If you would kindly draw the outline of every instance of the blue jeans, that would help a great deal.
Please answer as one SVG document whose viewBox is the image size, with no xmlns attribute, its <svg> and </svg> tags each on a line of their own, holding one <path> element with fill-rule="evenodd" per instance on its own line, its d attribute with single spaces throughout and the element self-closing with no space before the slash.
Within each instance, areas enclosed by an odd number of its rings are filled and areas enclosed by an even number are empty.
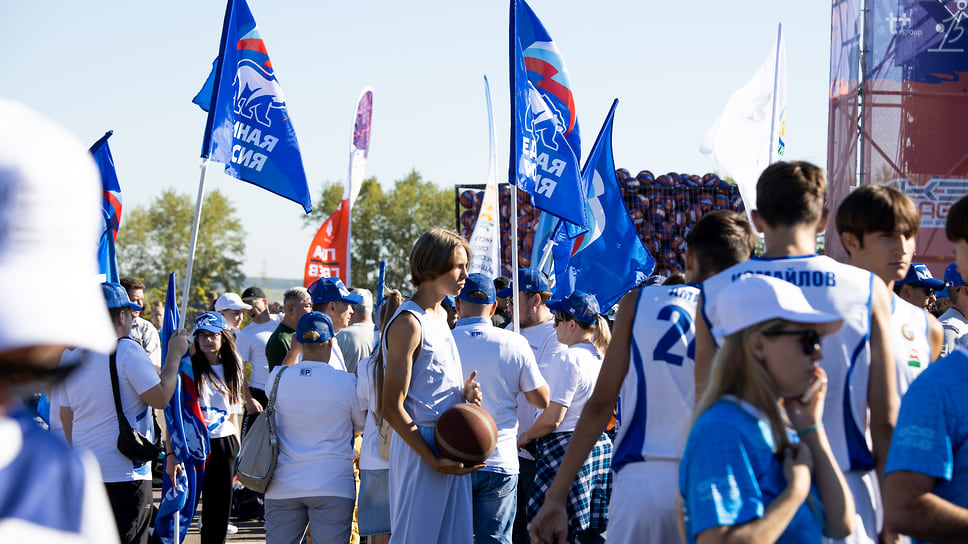
<svg viewBox="0 0 968 544">
<path fill-rule="evenodd" d="M 482 544 L 491 543 L 498 544 L 511 544 L 511 537 L 517 502 L 517 489 L 518 475 L 479 470 L 471 474 L 473 491 L 473 520 L 475 544 Z"/>
</svg>

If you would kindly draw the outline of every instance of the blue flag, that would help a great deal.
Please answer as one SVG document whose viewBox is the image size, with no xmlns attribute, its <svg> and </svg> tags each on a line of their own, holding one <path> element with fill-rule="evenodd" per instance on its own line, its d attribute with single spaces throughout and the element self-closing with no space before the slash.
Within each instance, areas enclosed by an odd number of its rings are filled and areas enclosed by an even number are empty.
<svg viewBox="0 0 968 544">
<path fill-rule="evenodd" d="M 564 278 L 556 269 L 559 284 L 554 298 L 561 298 L 575 290 L 585 291 L 595 296 L 604 313 L 627 292 L 645 280 L 654 269 L 655 261 L 643 246 L 625 205 L 615 171 L 612 150 L 612 126 L 614 111 L 618 103 L 615 99 L 582 172 L 588 191 L 585 201 L 589 220 L 588 231 L 572 240 L 573 244 Z M 561 231 L 567 225 L 559 224 L 557 228 Z M 558 240 L 568 238 L 559 233 Z"/>
<path fill-rule="evenodd" d="M 524 0 L 511 0 L 510 21 L 510 85 L 512 112 L 511 119 L 511 154 L 509 166 L 509 181 L 531 196 L 535 206 L 570 222 L 584 230 L 587 223 L 581 195 L 585 193 L 579 167 L 580 145 L 579 127 L 569 77 L 561 54 L 537 17 Z"/>
<path fill-rule="evenodd" d="M 162 496 L 155 522 L 155 529 L 163 544 L 179 543 L 183 541 L 195 512 L 204 472 L 205 461 L 210 450 L 208 432 L 199 406 L 191 361 L 186 351 L 179 362 L 179 375 L 174 393 L 164 411 L 169 440 L 177 462 L 183 467 L 177 482 L 171 482 L 166 473 L 163 478 Z M 179 317 L 175 297 L 174 274 L 170 274 L 165 301 L 165 309 L 161 334 L 162 360 L 166 358 L 169 338 L 179 329 Z M 179 535 L 175 535 L 174 527 L 175 516 L 179 516 Z"/>
<path fill-rule="evenodd" d="M 119 227 L 122 209 L 121 191 L 115 169 L 113 157 L 107 141 L 114 131 L 108 131 L 96 142 L 89 149 L 97 165 L 100 174 L 102 185 L 102 221 L 103 228 L 98 247 L 98 258 L 100 273 L 106 277 L 105 281 L 119 283 L 119 277 L 115 247 L 115 243 Z"/>
<path fill-rule="evenodd" d="M 302 205 L 307 214 L 312 210 L 311 198 L 298 144 L 281 88 L 277 80 L 265 46 L 245 0 L 229 0 L 226 10 L 219 55 L 205 84 L 193 101 L 208 113 L 201 156 L 225 164 L 226 174 L 258 186 Z"/>
</svg>

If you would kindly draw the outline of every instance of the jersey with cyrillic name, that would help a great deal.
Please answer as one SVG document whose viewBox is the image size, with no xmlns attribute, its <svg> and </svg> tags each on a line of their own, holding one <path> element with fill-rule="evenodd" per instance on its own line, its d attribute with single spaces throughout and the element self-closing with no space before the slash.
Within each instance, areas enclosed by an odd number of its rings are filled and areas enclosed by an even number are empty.
<svg viewBox="0 0 968 544">
<path fill-rule="evenodd" d="M 620 391 L 620 420 L 612 464 L 613 469 L 617 474 L 626 464 L 655 459 L 677 460 L 681 455 L 689 430 L 695 399 L 694 387 L 695 327 L 694 322 L 699 291 L 695 285 L 645 286 L 638 291 L 632 327 L 628 370 Z"/>
<path fill-rule="evenodd" d="M 711 322 L 704 307 L 733 281 L 745 274 L 762 274 L 782 279 L 800 287 L 806 298 L 816 310 L 837 315 L 845 320 L 840 332 L 822 339 L 823 358 L 820 363 L 827 375 L 828 381 L 823 421 L 837 463 L 843 471 L 866 471 L 874 468 L 869 427 L 867 395 L 870 370 L 870 330 L 874 273 L 836 261 L 826 256 L 815 255 L 772 258 L 755 257 L 729 268 L 705 281 L 701 287 L 703 299 L 702 317 L 711 329 L 722 324 Z"/>
</svg>

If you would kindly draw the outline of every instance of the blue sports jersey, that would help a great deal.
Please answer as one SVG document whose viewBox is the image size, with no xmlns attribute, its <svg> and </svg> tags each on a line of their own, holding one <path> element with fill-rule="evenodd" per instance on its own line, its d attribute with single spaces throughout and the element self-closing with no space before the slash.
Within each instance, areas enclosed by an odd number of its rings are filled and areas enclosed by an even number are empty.
<svg viewBox="0 0 968 544">
<path fill-rule="evenodd" d="M 683 513 L 688 544 L 695 544 L 697 534 L 714 527 L 740 525 L 763 516 L 767 507 L 786 487 L 782 464 L 775 454 L 774 443 L 768 420 L 751 405 L 727 395 L 708 409 L 697 419 L 690 432 L 680 464 L 679 485 L 683 501 Z M 812 486 L 810 496 L 799 508 L 777 543 L 817 543 L 822 541 L 823 509 L 816 491 Z"/>
<path fill-rule="evenodd" d="M 941 498 L 963 508 L 968 508 L 968 398 L 968 351 L 961 347 L 929 366 L 912 384 L 903 399 L 898 419 L 893 435 L 885 472 L 908 471 L 924 474 L 937 479 L 932 492 Z"/>
<path fill-rule="evenodd" d="M 689 430 L 695 393 L 694 377 L 695 333 L 694 320 L 699 291 L 694 285 L 674 285 L 670 286 L 651 286 L 640 289 L 636 301 L 630 346 L 630 359 L 627 373 L 620 391 L 621 421 L 616 438 L 616 447 L 612 463 L 613 470 L 618 473 L 626 464 L 654 459 L 677 460 L 681 454 Z"/>
</svg>

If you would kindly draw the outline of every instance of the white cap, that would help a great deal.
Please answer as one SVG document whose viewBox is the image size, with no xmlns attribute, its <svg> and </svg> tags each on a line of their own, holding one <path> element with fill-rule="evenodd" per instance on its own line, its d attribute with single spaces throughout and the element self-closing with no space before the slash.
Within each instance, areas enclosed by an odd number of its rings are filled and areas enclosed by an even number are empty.
<svg viewBox="0 0 968 544">
<path fill-rule="evenodd" d="M 101 288 L 97 259 L 98 241 L 103 228 L 101 206 L 101 185 L 98 170 L 87 148 L 64 129 L 21 104 L 0 98 L 0 201 L 0 276 L 5 287 L 4 303 L 9 311 L 0 312 L 0 351 L 39 345 L 68 345 L 109 353 L 118 340 L 109 318 Z M 50 325 L 50 309 L 68 304 L 82 312 L 68 324 Z"/>
<path fill-rule="evenodd" d="M 711 332 L 719 344 L 725 337 L 757 324 L 774 319 L 781 319 L 792 322 L 823 325 L 823 334 L 828 335 L 837 332 L 843 324 L 843 319 L 836 315 L 815 310 L 806 299 L 801 289 L 789 282 L 769 276 L 754 274 L 748 274 L 738 278 L 707 304 L 707 312 L 713 325 Z"/>
<path fill-rule="evenodd" d="M 252 306 L 243 302 L 239 295 L 235 293 L 226 293 L 220 296 L 219 296 L 215 303 L 215 310 L 220 312 L 224 310 L 250 310 Z"/>
</svg>

